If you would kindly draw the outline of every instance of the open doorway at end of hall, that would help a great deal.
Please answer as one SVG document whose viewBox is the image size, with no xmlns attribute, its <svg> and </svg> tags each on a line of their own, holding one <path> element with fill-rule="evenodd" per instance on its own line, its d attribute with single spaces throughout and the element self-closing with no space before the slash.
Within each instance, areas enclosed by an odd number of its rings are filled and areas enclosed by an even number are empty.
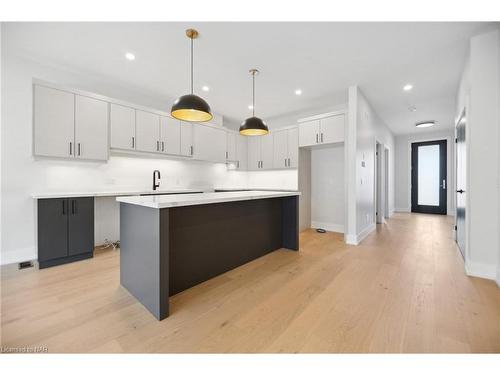
<svg viewBox="0 0 500 375">
<path fill-rule="evenodd" d="M 389 209 L 389 193 L 388 189 L 389 185 L 389 171 L 390 149 L 376 140 L 375 147 L 375 165 L 374 198 L 374 219 L 377 224 L 381 224 L 385 223 L 385 219 L 389 217 L 390 214 Z"/>
</svg>

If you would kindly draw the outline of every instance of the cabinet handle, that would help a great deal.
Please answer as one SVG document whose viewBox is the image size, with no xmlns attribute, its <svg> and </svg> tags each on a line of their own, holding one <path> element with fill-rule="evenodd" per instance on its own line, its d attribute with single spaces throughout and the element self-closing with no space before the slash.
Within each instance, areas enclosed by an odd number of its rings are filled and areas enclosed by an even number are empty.
<svg viewBox="0 0 500 375">
<path fill-rule="evenodd" d="M 284 159 L 285 163 L 285 167 L 287 167 L 287 159 L 286 158 Z"/>
<path fill-rule="evenodd" d="M 82 155 L 81 154 L 81 145 L 82 144 L 78 143 L 78 156 Z"/>
<path fill-rule="evenodd" d="M 162 141 L 162 152 L 164 152 L 164 141 Z"/>
<path fill-rule="evenodd" d="M 226 158 L 227 160 L 228 158 L 228 152 L 227 151 L 225 152 Z"/>
<path fill-rule="evenodd" d="M 157 151 L 159 151 L 159 141 L 157 141 Z"/>
<path fill-rule="evenodd" d="M 66 200 L 62 200 L 62 215 L 65 215 L 66 213 L 65 204 Z"/>
<path fill-rule="evenodd" d="M 190 149 L 190 155 L 192 156 L 194 152 L 193 147 L 191 144 Z"/>
<path fill-rule="evenodd" d="M 132 148 L 135 148 L 135 137 L 132 137 Z"/>
<path fill-rule="evenodd" d="M 239 170 L 240 167 L 240 163 L 238 159 L 237 163 L 237 167 Z"/>
<path fill-rule="evenodd" d="M 290 166 L 291 162 L 289 157 L 288 160 L 288 167 L 292 166 L 291 165 Z"/>
<path fill-rule="evenodd" d="M 261 168 L 263 168 L 263 161 L 261 161 Z"/>
<path fill-rule="evenodd" d="M 321 133 L 321 143 L 323 143 L 323 133 Z"/>
<path fill-rule="evenodd" d="M 76 211 L 75 208 L 75 200 L 71 200 L 71 210 L 73 215 L 74 215 Z"/>
<path fill-rule="evenodd" d="M 69 142 L 69 155 L 72 155 L 72 142 Z"/>
<path fill-rule="evenodd" d="M 316 143 L 319 143 L 319 136 L 320 135 L 316 134 Z"/>
</svg>

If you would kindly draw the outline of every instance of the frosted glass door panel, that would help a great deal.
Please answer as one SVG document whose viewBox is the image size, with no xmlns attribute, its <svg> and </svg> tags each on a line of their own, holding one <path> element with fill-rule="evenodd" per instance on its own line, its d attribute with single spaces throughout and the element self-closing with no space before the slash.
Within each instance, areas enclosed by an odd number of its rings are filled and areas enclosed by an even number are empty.
<svg viewBox="0 0 500 375">
<path fill-rule="evenodd" d="M 440 152 L 439 145 L 431 145 L 427 146 L 420 146 L 418 150 L 418 205 L 439 206 L 440 202 Z"/>
</svg>

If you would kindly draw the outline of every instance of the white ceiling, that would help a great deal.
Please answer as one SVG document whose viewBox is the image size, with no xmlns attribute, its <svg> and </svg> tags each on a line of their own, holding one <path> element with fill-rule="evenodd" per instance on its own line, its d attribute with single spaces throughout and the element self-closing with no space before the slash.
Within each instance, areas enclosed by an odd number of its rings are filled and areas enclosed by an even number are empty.
<svg viewBox="0 0 500 375">
<path fill-rule="evenodd" d="M 436 120 L 440 128 L 452 126 L 459 78 L 466 58 L 469 37 L 498 26 L 490 23 L 442 23 L 124 23 L 7 23 L 3 33 L 5 50 L 10 51 L 14 49 L 33 58 L 108 77 L 113 80 L 139 87 L 170 100 L 189 91 L 189 42 L 184 33 L 185 28 L 194 27 L 200 31 L 200 37 L 195 43 L 195 92 L 206 98 L 212 108 L 234 122 L 240 122 L 249 115 L 248 106 L 251 102 L 251 80 L 247 69 L 256 67 L 262 72 L 257 78 L 257 115 L 266 119 L 304 110 L 338 104 L 338 96 L 343 97 L 348 86 L 358 84 L 381 117 L 395 134 L 415 132 L 414 122 L 425 120 Z M 402 86 L 408 82 L 415 86 L 409 94 L 402 91 Z M 135 54 L 137 60 L 130 62 L 123 57 L 129 51 Z M 202 85 L 210 86 L 210 92 L 206 93 L 201 90 Z M 298 97 L 293 93 L 299 87 L 304 93 Z M 416 112 L 408 111 L 410 104 L 418 107 Z"/>
</svg>

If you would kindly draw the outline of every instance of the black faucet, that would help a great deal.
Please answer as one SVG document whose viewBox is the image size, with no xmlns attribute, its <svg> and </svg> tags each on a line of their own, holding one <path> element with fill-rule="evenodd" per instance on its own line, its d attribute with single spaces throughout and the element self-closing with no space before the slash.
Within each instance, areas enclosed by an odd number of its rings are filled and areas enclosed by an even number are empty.
<svg viewBox="0 0 500 375">
<path fill-rule="evenodd" d="M 153 190 L 155 191 L 160 185 L 159 180 L 157 183 L 157 179 L 160 180 L 160 171 L 158 170 L 154 170 L 153 173 Z"/>
</svg>

